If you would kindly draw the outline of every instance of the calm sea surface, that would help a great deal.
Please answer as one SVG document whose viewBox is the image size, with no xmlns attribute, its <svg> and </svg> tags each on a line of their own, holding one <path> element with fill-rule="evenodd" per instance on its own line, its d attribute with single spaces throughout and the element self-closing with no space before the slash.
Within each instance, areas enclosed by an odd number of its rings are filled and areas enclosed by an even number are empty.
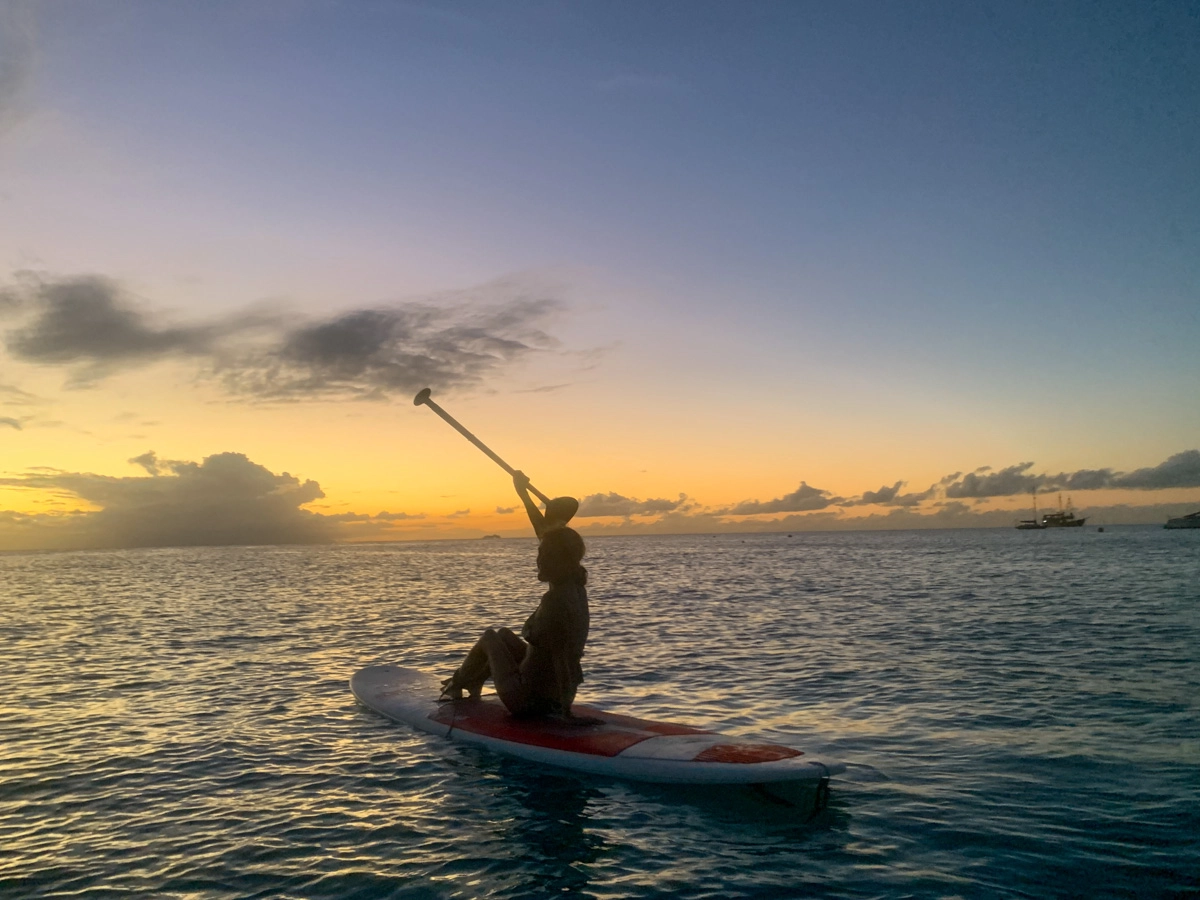
<svg viewBox="0 0 1200 900">
<path fill-rule="evenodd" d="M 388 661 L 448 674 L 482 627 L 520 623 L 537 602 L 533 539 L 309 548 L 219 548 L 0 555 L 0 897 L 434 898 L 517 897 L 1171 897 L 1200 891 L 1200 532 L 1112 527 L 1059 532 L 976 531 L 591 539 L 589 546 L 593 624 L 580 700 L 615 710 L 791 743 L 848 763 L 827 811 L 809 823 L 742 790 L 647 786 L 545 769 L 413 732 L 356 706 L 346 680 L 360 666 Z"/>
</svg>

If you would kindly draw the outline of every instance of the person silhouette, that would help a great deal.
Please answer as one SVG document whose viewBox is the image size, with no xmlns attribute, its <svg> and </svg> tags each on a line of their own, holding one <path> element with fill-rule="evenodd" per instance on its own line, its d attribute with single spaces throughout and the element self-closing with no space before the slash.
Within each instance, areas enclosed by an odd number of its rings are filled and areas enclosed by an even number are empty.
<svg viewBox="0 0 1200 900">
<path fill-rule="evenodd" d="M 578 686 L 583 680 L 581 661 L 589 630 L 589 608 L 586 588 L 587 570 L 580 564 L 586 549 L 581 536 L 566 524 L 579 506 L 573 498 L 561 497 L 547 501 L 545 513 L 538 509 L 529 492 L 529 479 L 520 470 L 513 473 L 514 486 L 523 503 L 539 541 L 537 557 L 537 578 L 550 586 L 518 635 L 506 627 L 486 629 L 456 671 L 442 682 L 441 701 L 461 701 L 464 693 L 477 700 L 486 681 L 490 678 L 503 705 L 515 716 L 559 716 L 569 718 Z"/>
</svg>

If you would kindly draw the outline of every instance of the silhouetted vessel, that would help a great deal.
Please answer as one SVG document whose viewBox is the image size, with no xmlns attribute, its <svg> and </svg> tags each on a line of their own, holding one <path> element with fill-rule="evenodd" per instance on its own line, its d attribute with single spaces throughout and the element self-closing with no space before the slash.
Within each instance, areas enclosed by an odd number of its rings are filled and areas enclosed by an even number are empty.
<svg viewBox="0 0 1200 900">
<path fill-rule="evenodd" d="M 1029 520 L 1020 520 L 1016 526 L 1017 530 L 1040 530 L 1046 527 L 1037 519 L 1036 489 L 1031 494 L 1033 509 L 1033 518 Z"/>
<path fill-rule="evenodd" d="M 1043 514 L 1040 520 L 1037 518 L 1036 491 L 1033 495 L 1033 504 L 1034 518 L 1029 520 L 1020 520 L 1016 526 L 1017 530 L 1041 530 L 1049 528 L 1080 527 L 1084 525 L 1087 517 L 1075 517 L 1068 498 L 1067 508 L 1063 509 L 1061 494 L 1059 496 L 1059 510 Z"/>
<path fill-rule="evenodd" d="M 1168 520 L 1164 527 L 1168 529 L 1182 529 L 1193 528 L 1200 529 L 1200 511 Z"/>
<path fill-rule="evenodd" d="M 1050 512 L 1043 515 L 1042 520 L 1043 528 L 1082 527 L 1087 518 L 1074 516 L 1069 497 L 1065 511 L 1062 505 L 1061 493 L 1059 499 L 1059 510 L 1055 512 Z"/>
</svg>

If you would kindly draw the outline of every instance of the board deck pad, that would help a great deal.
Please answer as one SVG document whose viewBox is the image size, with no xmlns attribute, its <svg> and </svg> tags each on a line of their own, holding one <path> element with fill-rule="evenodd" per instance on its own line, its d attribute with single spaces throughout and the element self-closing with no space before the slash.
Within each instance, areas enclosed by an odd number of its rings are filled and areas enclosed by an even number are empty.
<svg viewBox="0 0 1200 900">
<path fill-rule="evenodd" d="M 430 718 L 453 729 L 531 745 L 599 756 L 615 756 L 637 743 L 657 736 L 711 734 L 703 730 L 677 724 L 653 722 L 611 713 L 591 707 L 577 704 L 572 707 L 574 717 L 598 720 L 597 724 L 574 724 L 551 718 L 514 718 L 495 696 L 476 700 L 466 699 L 442 703 Z"/>
</svg>

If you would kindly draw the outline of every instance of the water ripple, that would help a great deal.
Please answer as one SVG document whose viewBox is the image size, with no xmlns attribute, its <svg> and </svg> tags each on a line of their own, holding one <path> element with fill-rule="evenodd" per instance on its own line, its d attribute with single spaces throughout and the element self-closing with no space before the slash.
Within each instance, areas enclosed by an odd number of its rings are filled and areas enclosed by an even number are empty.
<svg viewBox="0 0 1200 900">
<path fill-rule="evenodd" d="M 687 897 L 1181 896 L 1200 885 L 1200 616 L 1200 544 L 1191 533 L 1112 528 L 1103 535 L 1000 532 L 600 539 L 589 542 L 594 627 L 580 699 L 634 714 L 681 721 L 749 737 L 790 740 L 849 763 L 826 812 L 809 824 L 745 791 L 628 784 L 549 770 L 413 733 L 355 706 L 345 681 L 360 666 L 384 661 L 448 672 L 483 626 L 521 623 L 540 593 L 532 578 L 532 540 L 311 548 L 229 548 L 0 555 L 0 848 L 0 896 L 523 898 L 562 894 L 590 898 Z"/>
</svg>

